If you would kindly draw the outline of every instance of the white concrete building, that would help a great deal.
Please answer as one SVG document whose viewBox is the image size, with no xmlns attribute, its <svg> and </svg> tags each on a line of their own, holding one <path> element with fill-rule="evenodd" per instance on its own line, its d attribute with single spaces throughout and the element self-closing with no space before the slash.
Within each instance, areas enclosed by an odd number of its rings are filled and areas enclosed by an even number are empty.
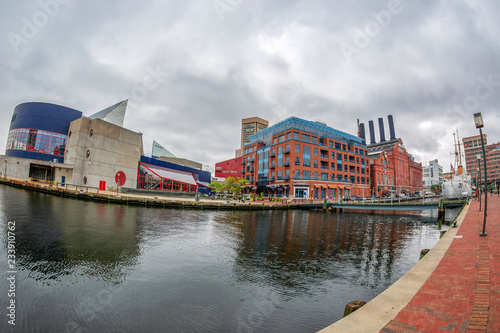
<svg viewBox="0 0 500 333">
<path fill-rule="evenodd" d="M 433 160 L 434 161 L 429 161 L 429 165 L 422 167 L 422 180 L 424 191 L 430 191 L 432 185 L 437 185 L 441 186 L 444 180 L 443 175 L 443 167 L 439 164 L 437 159 Z"/>
</svg>

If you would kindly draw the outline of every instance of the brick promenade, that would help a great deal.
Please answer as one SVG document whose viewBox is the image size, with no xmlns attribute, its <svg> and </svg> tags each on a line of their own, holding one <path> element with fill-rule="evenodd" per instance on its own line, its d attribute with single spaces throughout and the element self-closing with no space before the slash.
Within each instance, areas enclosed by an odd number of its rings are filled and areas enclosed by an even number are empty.
<svg viewBox="0 0 500 333">
<path fill-rule="evenodd" d="M 398 315 L 385 326 L 380 332 L 386 333 L 405 332 L 467 332 L 471 333 L 500 332 L 500 198 L 496 194 L 488 196 L 488 212 L 486 230 L 488 237 L 479 237 L 483 223 L 483 211 L 478 211 L 479 203 L 473 200 L 456 236 L 444 257 L 424 285 Z M 482 206 L 484 211 L 484 195 Z"/>
</svg>

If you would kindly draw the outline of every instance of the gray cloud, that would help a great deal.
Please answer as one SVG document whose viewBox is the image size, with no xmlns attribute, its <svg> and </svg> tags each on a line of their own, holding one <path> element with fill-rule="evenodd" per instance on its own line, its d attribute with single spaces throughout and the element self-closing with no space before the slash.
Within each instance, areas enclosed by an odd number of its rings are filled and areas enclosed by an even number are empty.
<svg viewBox="0 0 500 333">
<path fill-rule="evenodd" d="M 225 2 L 234 4 L 221 17 L 211 1 L 109 1 L 100 3 L 71 0 L 61 4 L 56 0 L 29 3 L 5 1 L 0 4 L 1 13 L 7 13 L 0 23 L 0 68 L 2 75 L 0 94 L 1 112 L 4 119 L 9 119 L 15 106 L 25 101 L 42 101 L 55 103 L 78 109 L 89 115 L 138 91 L 151 69 L 159 69 L 165 76 L 154 89 L 148 89 L 139 102 L 132 97 L 124 127 L 144 133 L 145 152 L 150 153 L 152 139 L 158 140 L 176 155 L 209 164 L 212 170 L 215 162 L 232 157 L 239 144 L 241 118 L 256 115 L 275 122 L 292 115 L 312 120 L 322 120 L 341 131 L 356 134 L 356 118 L 365 121 L 394 114 L 397 135 L 402 138 L 408 150 L 422 163 L 438 157 L 446 171 L 452 161 L 453 131 L 458 128 L 462 137 L 476 134 L 471 113 L 482 111 L 489 142 L 499 142 L 500 132 L 498 128 L 500 93 L 500 74 L 498 67 L 500 40 L 498 36 L 500 4 L 494 1 L 400 1 L 400 12 L 391 15 L 389 22 L 375 31 L 370 29 L 381 11 L 387 11 L 393 1 L 271 1 Z M 52 5 L 53 14 L 29 38 L 23 35 L 26 23 L 43 17 L 44 8 L 40 3 Z M 487 97 L 466 108 L 463 103 L 472 102 L 478 87 L 489 76 L 493 83 Z M 0 143 L 5 144 L 9 123 L 0 122 Z M 348 60 L 341 48 L 342 42 L 357 48 Z M 12 45 L 12 33 L 22 37 L 26 43 Z M 369 36 L 366 45 L 359 45 L 359 31 Z"/>
</svg>

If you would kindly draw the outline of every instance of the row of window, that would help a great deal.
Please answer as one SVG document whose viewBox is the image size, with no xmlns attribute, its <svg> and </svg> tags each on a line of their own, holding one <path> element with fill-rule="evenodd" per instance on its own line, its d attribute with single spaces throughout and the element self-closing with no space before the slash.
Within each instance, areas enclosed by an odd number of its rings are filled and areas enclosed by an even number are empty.
<svg viewBox="0 0 500 333">
<path fill-rule="evenodd" d="M 67 135 L 48 131 L 24 128 L 10 130 L 8 136 L 6 149 L 30 151 L 35 152 L 60 156 L 64 156 Z"/>
<path fill-rule="evenodd" d="M 369 177 L 359 176 L 351 176 L 331 173 L 331 174 L 323 172 L 324 173 L 313 172 L 305 170 L 301 172 L 300 170 L 294 170 L 292 177 L 293 180 L 318 180 L 327 181 L 346 182 L 360 184 L 369 184 Z M 276 172 L 271 172 L 268 174 L 264 174 L 262 173 L 258 175 L 258 181 L 265 181 L 290 180 L 290 174 L 289 170 L 280 170 Z M 253 175 L 248 175 L 244 177 L 252 183 L 253 181 Z"/>
</svg>

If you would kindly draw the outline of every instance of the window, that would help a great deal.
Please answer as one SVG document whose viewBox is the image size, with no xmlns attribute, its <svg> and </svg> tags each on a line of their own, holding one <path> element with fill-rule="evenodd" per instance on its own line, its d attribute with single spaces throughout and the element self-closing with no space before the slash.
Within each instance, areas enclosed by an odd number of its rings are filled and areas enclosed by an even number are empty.
<svg viewBox="0 0 500 333">
<path fill-rule="evenodd" d="M 300 157 L 296 156 L 295 159 L 295 164 L 296 166 L 300 166 Z"/>
<path fill-rule="evenodd" d="M 314 168 L 318 168 L 318 160 L 314 160 L 313 163 L 314 161 Z"/>
<path fill-rule="evenodd" d="M 293 133 L 289 132 L 285 135 L 287 136 L 287 140 L 290 140 L 291 138 L 291 134 Z"/>
<path fill-rule="evenodd" d="M 311 179 L 311 172 L 309 171 L 304 170 L 303 174 L 303 178 L 304 180 L 308 180 Z"/>
<path fill-rule="evenodd" d="M 299 133 L 297 132 L 293 132 L 293 137 L 295 140 L 299 140 Z"/>
<path fill-rule="evenodd" d="M 318 156 L 318 148 L 313 148 L 313 152 L 314 156 Z"/>
<path fill-rule="evenodd" d="M 321 173 L 321 180 L 328 181 L 328 173 Z"/>
<path fill-rule="evenodd" d="M 310 136 L 305 134 L 302 134 L 302 140 L 306 142 L 310 142 Z"/>
<path fill-rule="evenodd" d="M 8 135 L 6 149 L 13 150 L 20 150 L 29 151 L 59 156 L 65 156 L 65 150 L 67 135 L 58 133 L 41 130 L 24 128 L 19 128 L 10 130 Z"/>
<path fill-rule="evenodd" d="M 296 169 L 295 171 L 294 169 L 294 179 L 300 179 L 300 170 Z"/>
<path fill-rule="evenodd" d="M 312 138 L 312 142 L 313 144 L 317 144 L 317 137 L 313 136 Z"/>
<path fill-rule="evenodd" d="M 299 144 L 295 144 L 295 153 L 300 153 L 300 145 Z"/>
<path fill-rule="evenodd" d="M 335 142 L 335 149 L 336 149 L 340 150 L 341 148 L 341 144 L 337 142 Z"/>
<path fill-rule="evenodd" d="M 346 151 L 346 144 L 343 144 L 342 146 L 342 150 Z"/>
</svg>

